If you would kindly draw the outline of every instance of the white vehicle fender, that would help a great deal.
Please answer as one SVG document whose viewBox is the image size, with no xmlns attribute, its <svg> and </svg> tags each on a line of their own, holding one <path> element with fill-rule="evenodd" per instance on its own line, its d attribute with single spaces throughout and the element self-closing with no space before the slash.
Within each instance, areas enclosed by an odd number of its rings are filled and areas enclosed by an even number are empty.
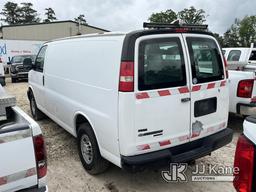
<svg viewBox="0 0 256 192">
<path fill-rule="evenodd" d="M 88 116 L 83 113 L 84 112 L 78 111 L 76 112 L 75 113 L 73 119 L 73 123 L 75 130 L 74 134 L 75 132 L 75 137 L 77 137 L 76 126 L 76 120 L 78 115 L 82 115 L 86 120 L 87 118 L 87 120 L 89 123 L 95 135 L 96 139 L 98 143 L 98 145 L 100 145 L 98 141 L 99 141 L 97 135 L 97 133 L 94 127 L 94 125 Z"/>
</svg>

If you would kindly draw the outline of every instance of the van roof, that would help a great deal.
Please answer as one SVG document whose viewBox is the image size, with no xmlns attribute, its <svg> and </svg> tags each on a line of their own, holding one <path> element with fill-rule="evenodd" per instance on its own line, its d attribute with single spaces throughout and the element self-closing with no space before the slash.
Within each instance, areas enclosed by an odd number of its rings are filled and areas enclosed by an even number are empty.
<svg viewBox="0 0 256 192">
<path fill-rule="evenodd" d="M 58 41 L 75 39 L 93 37 L 110 36 L 125 36 L 123 35 L 132 36 L 138 36 L 149 35 L 158 34 L 175 33 L 182 33 L 180 32 L 175 31 L 175 29 L 142 29 L 140 30 L 133 31 L 127 32 L 110 32 L 96 33 L 81 35 L 69 37 L 62 38 L 51 40 L 44 43 L 47 43 L 54 42 Z M 193 31 L 181 32 L 184 33 L 190 33 L 205 34 L 213 36 L 214 35 L 210 32 L 198 30 L 199 31 Z"/>
<path fill-rule="evenodd" d="M 138 38 L 142 36 L 149 35 L 166 34 L 183 33 L 198 34 L 214 36 L 213 33 L 207 31 L 197 30 L 189 31 L 183 30 L 185 31 L 179 29 L 179 31 L 175 30 L 177 29 L 146 29 L 129 32 L 115 32 L 99 33 L 84 35 L 82 35 L 70 37 L 58 39 L 46 42 L 45 44 L 53 42 L 67 40 L 84 38 L 93 37 L 97 37 L 116 36 L 125 36 L 123 44 L 122 53 L 122 61 L 133 61 L 134 59 L 135 43 L 137 39 Z"/>
<path fill-rule="evenodd" d="M 45 42 L 46 43 L 54 42 L 59 41 L 66 40 L 77 39 L 82 38 L 93 37 L 108 36 L 123 36 L 127 34 L 127 31 L 126 33 L 124 32 L 105 32 L 101 33 L 97 33 L 87 34 L 74 36 L 61 38 L 56 39 Z"/>
</svg>

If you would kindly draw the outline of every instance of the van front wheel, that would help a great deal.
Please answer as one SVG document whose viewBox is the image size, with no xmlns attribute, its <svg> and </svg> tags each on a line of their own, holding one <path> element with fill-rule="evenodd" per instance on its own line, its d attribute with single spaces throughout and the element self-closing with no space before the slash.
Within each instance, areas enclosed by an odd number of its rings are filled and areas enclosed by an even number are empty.
<svg viewBox="0 0 256 192">
<path fill-rule="evenodd" d="M 33 93 L 31 93 L 30 101 L 30 105 L 31 113 L 33 117 L 35 120 L 39 120 L 43 119 L 44 115 L 37 107 L 37 106 Z"/>
<path fill-rule="evenodd" d="M 96 175 L 102 173 L 107 170 L 109 166 L 109 162 L 101 157 L 101 156 L 97 142 L 96 138 L 92 129 L 88 123 L 84 123 L 79 126 L 77 142 L 79 154 L 82 164 L 85 169 L 89 174 Z"/>
</svg>

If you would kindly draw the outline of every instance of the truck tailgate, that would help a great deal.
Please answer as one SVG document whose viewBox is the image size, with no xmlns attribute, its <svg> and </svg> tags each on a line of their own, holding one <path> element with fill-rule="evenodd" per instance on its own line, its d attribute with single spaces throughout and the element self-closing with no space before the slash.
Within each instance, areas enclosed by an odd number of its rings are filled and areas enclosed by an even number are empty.
<svg viewBox="0 0 256 192">
<path fill-rule="evenodd" d="M 33 139 L 31 129 L 29 125 L 24 123 L 15 123 L 15 124 L 4 126 L 4 128 L 0 127 L 0 191 L 15 191 L 33 186 L 33 185 L 37 185 L 37 178 L 35 157 L 34 150 Z"/>
</svg>

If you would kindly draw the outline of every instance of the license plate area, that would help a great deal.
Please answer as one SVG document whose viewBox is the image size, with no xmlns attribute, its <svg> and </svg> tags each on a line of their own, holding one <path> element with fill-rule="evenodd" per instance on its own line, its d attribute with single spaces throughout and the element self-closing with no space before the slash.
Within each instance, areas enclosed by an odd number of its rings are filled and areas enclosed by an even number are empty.
<svg viewBox="0 0 256 192">
<path fill-rule="evenodd" d="M 211 98 L 205 99 L 204 100 L 196 101 L 194 104 L 194 115 L 195 117 L 199 117 L 207 115 L 213 113 L 215 113 L 217 109 L 217 98 L 215 97 Z"/>
</svg>

